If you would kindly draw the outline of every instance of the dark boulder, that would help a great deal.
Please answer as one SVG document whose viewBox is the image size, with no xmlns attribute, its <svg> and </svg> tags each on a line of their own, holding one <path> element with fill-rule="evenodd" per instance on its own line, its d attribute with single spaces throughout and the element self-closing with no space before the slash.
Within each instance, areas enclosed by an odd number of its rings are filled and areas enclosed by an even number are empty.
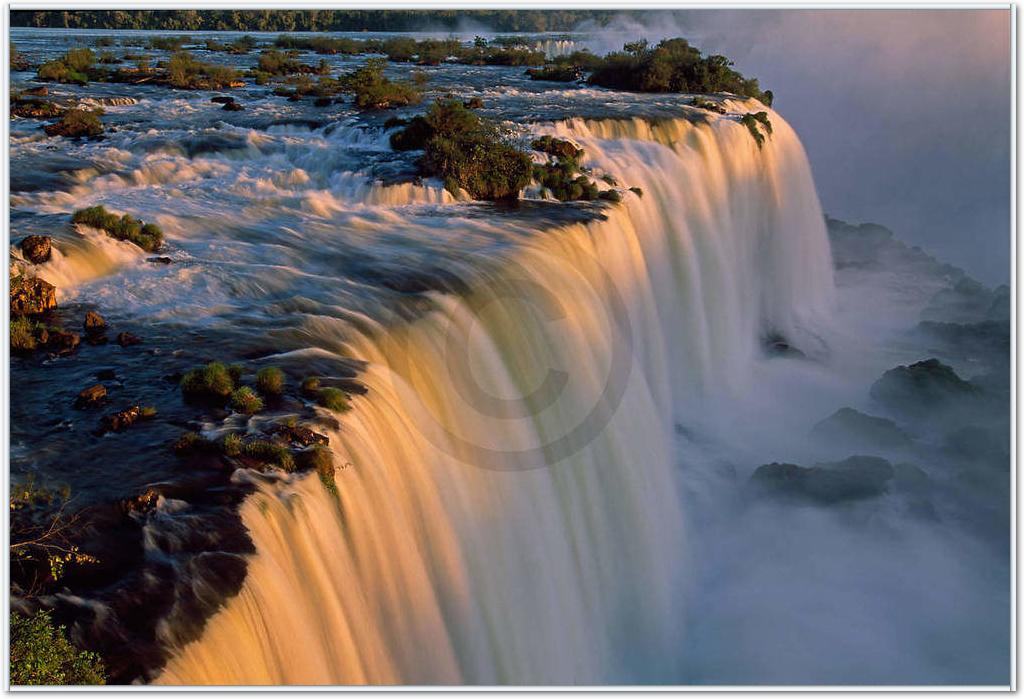
<svg viewBox="0 0 1024 699">
<path fill-rule="evenodd" d="M 146 261 L 151 263 L 168 265 L 172 263 L 172 258 L 165 256 L 158 256 L 154 257 L 149 257 Z"/>
<path fill-rule="evenodd" d="M 99 313 L 92 311 L 88 311 L 85 316 L 83 326 L 86 333 L 91 334 L 102 333 L 106 331 L 106 323 L 104 319 Z"/>
<path fill-rule="evenodd" d="M 960 378 L 951 367 L 942 363 L 937 359 L 932 358 L 906 366 L 900 366 L 886 372 L 871 387 L 870 394 L 873 399 L 893 412 L 920 415 L 937 411 L 943 408 L 972 399 L 978 395 L 978 389 L 970 383 Z"/>
<path fill-rule="evenodd" d="M 809 468 L 787 463 L 773 463 L 760 466 L 751 477 L 751 484 L 757 494 L 817 504 L 832 504 L 869 498 L 885 493 L 887 484 L 893 478 L 894 470 L 888 460 L 869 456 L 853 456 L 840 462 L 822 463 Z"/>
<path fill-rule="evenodd" d="M 38 97 L 43 97 L 48 96 L 48 86 L 40 86 L 36 87 L 27 89 L 22 92 L 23 95 Z"/>
<path fill-rule="evenodd" d="M 332 103 L 332 99 L 328 97 L 318 97 L 314 102 L 314 107 L 327 107 Z"/>
<path fill-rule="evenodd" d="M 223 104 L 222 109 L 226 111 L 241 111 L 245 108 L 239 102 L 231 101 Z"/>
<path fill-rule="evenodd" d="M 277 440 L 301 446 L 320 445 L 326 446 L 329 442 L 328 437 L 305 427 L 297 425 L 291 426 L 282 424 L 276 426 L 269 431 Z"/>
<path fill-rule="evenodd" d="M 868 415 L 845 406 L 818 423 L 812 429 L 811 434 L 822 441 L 843 449 L 868 446 L 883 449 L 898 449 L 908 447 L 911 442 L 910 437 L 891 420 Z"/>
<path fill-rule="evenodd" d="M 12 316 L 37 315 L 56 309 L 55 286 L 41 279 L 22 275 L 11 280 L 10 295 L 10 311 Z"/>
<path fill-rule="evenodd" d="M 46 334 L 45 339 L 41 337 L 47 349 L 53 353 L 61 356 L 73 353 L 78 348 L 81 339 L 78 333 L 65 331 L 61 329 L 51 329 Z"/>
<path fill-rule="evenodd" d="M 104 417 L 101 426 L 101 432 L 112 431 L 118 432 L 126 429 L 141 420 L 146 420 L 151 419 L 156 416 L 156 410 L 151 407 L 146 407 L 135 405 L 126 409 Z"/>
<path fill-rule="evenodd" d="M 107 390 L 103 384 L 96 384 L 81 391 L 76 398 L 75 405 L 76 408 L 82 408 L 91 407 L 99 404 L 107 397 Z"/>
<path fill-rule="evenodd" d="M 473 97 L 463 102 L 463 106 L 467 109 L 479 109 L 484 107 L 484 101 L 479 97 Z"/>
<path fill-rule="evenodd" d="M 234 102 L 235 98 L 231 96 L 218 95 L 211 98 L 211 103 L 224 104 Z"/>
<path fill-rule="evenodd" d="M 35 235 L 30 235 L 23 239 L 20 244 L 20 248 L 25 259 L 34 264 L 41 264 L 47 262 L 51 256 L 51 239 L 49 236 Z"/>
<path fill-rule="evenodd" d="M 116 341 L 120 346 L 125 347 L 136 345 L 142 342 L 141 338 L 131 333 L 123 332 L 117 335 Z"/>
</svg>

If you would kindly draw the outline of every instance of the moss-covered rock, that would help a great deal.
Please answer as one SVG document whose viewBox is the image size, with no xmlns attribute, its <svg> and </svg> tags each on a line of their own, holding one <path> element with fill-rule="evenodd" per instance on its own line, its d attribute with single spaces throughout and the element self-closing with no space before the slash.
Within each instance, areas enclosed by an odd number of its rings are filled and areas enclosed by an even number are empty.
<svg viewBox="0 0 1024 699">
<path fill-rule="evenodd" d="M 115 239 L 130 242 L 148 252 L 155 252 L 161 247 L 163 240 L 163 232 L 157 224 L 145 223 L 127 214 L 119 217 L 115 214 L 109 212 L 102 206 L 95 206 L 75 212 L 72 217 L 72 223 L 90 226 L 104 231 Z"/>
<path fill-rule="evenodd" d="M 91 139 L 99 137 L 103 132 L 103 126 L 99 116 L 100 110 L 71 109 L 64 112 L 59 121 L 45 126 L 44 131 L 49 136 L 62 136 L 66 138 L 87 138 Z"/>
<path fill-rule="evenodd" d="M 25 275 L 21 275 L 12 279 L 10 285 L 10 311 L 12 316 L 29 316 L 42 314 L 57 308 L 55 293 L 56 287 L 41 279 Z"/>
<path fill-rule="evenodd" d="M 259 412 L 263 410 L 264 406 L 263 402 L 253 389 L 247 386 L 243 386 L 235 390 L 231 395 L 231 406 L 237 412 L 247 415 L 251 415 Z"/>
<path fill-rule="evenodd" d="M 224 401 L 231 395 L 235 387 L 235 381 L 224 364 L 219 362 L 211 362 L 205 366 L 188 371 L 183 377 L 180 383 L 180 387 L 186 398 L 201 399 Z"/>
<path fill-rule="evenodd" d="M 285 375 L 283 371 L 276 367 L 264 367 L 257 372 L 256 377 L 256 387 L 259 392 L 265 396 L 275 397 L 279 396 L 283 393 L 285 382 Z"/>
</svg>

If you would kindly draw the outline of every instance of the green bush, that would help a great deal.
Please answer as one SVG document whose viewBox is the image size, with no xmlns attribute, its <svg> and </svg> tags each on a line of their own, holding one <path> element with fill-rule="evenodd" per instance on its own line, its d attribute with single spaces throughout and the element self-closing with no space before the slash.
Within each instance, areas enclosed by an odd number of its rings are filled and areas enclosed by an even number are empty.
<svg viewBox="0 0 1024 699">
<path fill-rule="evenodd" d="M 225 455 L 232 457 L 240 455 L 242 453 L 243 445 L 243 440 L 238 434 L 230 433 L 224 437 L 222 444 L 222 450 Z"/>
<path fill-rule="evenodd" d="M 363 67 L 344 76 L 341 81 L 346 90 L 354 94 L 356 106 L 362 109 L 385 109 L 417 104 L 422 100 L 422 94 L 415 84 L 403 81 L 390 81 L 383 73 L 386 62 L 382 59 L 369 59 Z"/>
<path fill-rule="evenodd" d="M 175 36 L 173 37 L 152 37 L 149 42 L 149 47 L 153 49 L 172 51 L 177 51 L 185 44 L 191 42 L 191 37 L 187 36 Z"/>
<path fill-rule="evenodd" d="M 320 380 L 316 377 L 307 377 L 302 382 L 300 386 L 300 392 L 304 395 L 311 398 L 315 398 L 320 388 Z"/>
<path fill-rule="evenodd" d="M 207 63 L 196 60 L 188 51 L 177 51 L 171 57 L 167 65 L 167 75 L 168 83 L 173 87 L 184 89 L 219 89 L 230 86 L 231 83 L 239 79 L 239 73 L 232 68 Z"/>
<path fill-rule="evenodd" d="M 553 65 L 548 65 L 541 68 L 533 68 L 526 71 L 531 80 L 535 80 L 559 82 L 570 82 L 578 80 L 582 77 L 582 72 L 579 67 L 569 64 L 557 64 Z"/>
<path fill-rule="evenodd" d="M 763 145 L 766 136 L 761 133 L 760 126 L 770 136 L 772 132 L 772 126 L 769 120 L 767 112 L 761 112 L 744 114 L 740 119 L 740 123 L 746 126 L 760 149 Z"/>
<path fill-rule="evenodd" d="M 155 224 L 145 224 L 141 221 L 127 214 L 120 217 L 107 211 L 104 206 L 94 206 L 74 213 L 72 217 L 72 223 L 86 225 L 103 230 L 115 239 L 130 242 L 148 252 L 155 252 L 161 247 L 163 240 L 162 230 Z"/>
<path fill-rule="evenodd" d="M 624 45 L 623 51 L 610 53 L 603 58 L 599 65 L 595 65 L 588 80 L 591 84 L 614 89 L 642 92 L 678 92 L 705 93 L 728 92 L 769 101 L 770 97 L 760 90 L 757 80 L 746 78 L 732 68 L 732 61 L 721 55 L 702 56 L 700 51 L 681 38 L 664 39 L 652 49 L 645 40 Z"/>
<path fill-rule="evenodd" d="M 10 681 L 12 685 L 46 685 L 53 686 L 76 685 L 97 685 L 105 683 L 105 669 L 99 656 L 92 652 L 79 650 L 70 644 L 65 635 L 65 627 L 54 627 L 48 611 L 41 611 L 31 616 L 24 616 L 16 612 L 10 615 Z"/>
<path fill-rule="evenodd" d="M 250 415 L 260 412 L 264 407 L 263 401 L 259 397 L 250 387 L 244 386 L 234 391 L 231 395 L 231 404 L 233 409 L 238 412 L 243 414 Z"/>
<path fill-rule="evenodd" d="M 14 352 L 30 352 L 37 348 L 36 329 L 37 324 L 23 317 L 20 317 L 10 320 L 10 349 Z"/>
<path fill-rule="evenodd" d="M 316 396 L 317 403 L 323 407 L 336 412 L 342 412 L 347 411 L 350 407 L 350 403 L 346 394 L 341 389 L 330 387 L 319 389 Z"/>
<path fill-rule="evenodd" d="M 103 133 L 103 127 L 97 112 L 83 109 L 70 109 L 65 111 L 58 122 L 45 126 L 44 131 L 50 136 L 62 136 L 68 138 L 95 138 Z"/>
<path fill-rule="evenodd" d="M 421 173 L 439 177 L 449 191 L 457 192 L 459 188 L 466 189 L 474 199 L 489 200 L 505 200 L 517 198 L 521 189 L 530 183 L 531 163 L 529 156 L 502 137 L 494 123 L 481 117 L 456 100 L 437 101 L 429 107 L 425 117 L 416 117 L 404 130 L 391 135 L 392 146 L 402 151 L 422 146 L 424 154 L 420 161 Z"/>
<path fill-rule="evenodd" d="M 279 396 L 283 391 L 285 380 L 285 376 L 283 371 L 276 367 L 266 367 L 259 370 L 256 375 L 256 385 L 259 392 L 267 396 Z"/>
<path fill-rule="evenodd" d="M 181 390 L 186 397 L 201 398 L 210 398 L 223 400 L 233 393 L 235 383 L 226 366 L 219 362 L 211 362 L 205 366 L 191 370 L 185 374 L 180 383 Z"/>
<path fill-rule="evenodd" d="M 337 493 L 333 456 L 329 448 L 322 445 L 316 445 L 305 452 L 301 452 L 304 466 L 308 468 L 316 470 L 319 478 L 326 489 L 333 494 Z"/>
<path fill-rule="evenodd" d="M 302 72 L 304 67 L 302 63 L 282 52 L 274 49 L 270 49 L 260 54 L 257 65 L 257 70 L 273 75 L 286 75 L 294 73 Z"/>
<path fill-rule="evenodd" d="M 244 455 L 255 460 L 277 466 L 290 473 L 295 470 L 295 461 L 290 451 L 283 445 L 270 441 L 257 439 L 245 443 L 242 449 Z"/>
</svg>

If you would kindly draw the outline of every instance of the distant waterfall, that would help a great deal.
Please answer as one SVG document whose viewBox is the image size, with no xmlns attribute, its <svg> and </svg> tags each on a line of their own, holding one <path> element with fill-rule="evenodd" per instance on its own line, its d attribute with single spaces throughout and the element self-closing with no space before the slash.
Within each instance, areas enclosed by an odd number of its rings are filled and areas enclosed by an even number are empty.
<svg viewBox="0 0 1024 699">
<path fill-rule="evenodd" d="M 686 633 L 682 604 L 688 571 L 700 562 L 689 559 L 674 445 L 675 424 L 707 417 L 711 400 L 722 392 L 739 392 L 765 333 L 777 333 L 810 354 L 819 352 L 833 293 L 830 252 L 809 167 L 798 139 L 781 117 L 771 114 L 774 132 L 761 149 L 735 119 L 713 117 L 710 123 L 574 120 L 541 128 L 585 147 L 588 165 L 642 191 L 607 209 L 607 220 L 563 227 L 522 243 L 478 271 L 461 294 L 432 294 L 416 319 L 398 326 L 363 326 L 346 342 L 350 355 L 369 362 L 362 378 L 369 390 L 329 435 L 335 456 L 338 495 L 331 495 L 314 476 L 264 486 L 243 505 L 242 515 L 257 547 L 243 590 L 210 620 L 202 638 L 173 657 L 158 682 L 169 684 L 582 684 L 681 681 L 679 650 Z"/>
</svg>

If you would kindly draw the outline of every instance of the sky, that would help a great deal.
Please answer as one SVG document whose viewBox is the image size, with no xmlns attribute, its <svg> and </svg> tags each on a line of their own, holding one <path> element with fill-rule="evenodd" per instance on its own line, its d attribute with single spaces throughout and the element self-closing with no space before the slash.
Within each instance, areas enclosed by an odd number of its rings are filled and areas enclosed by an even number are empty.
<svg viewBox="0 0 1024 699">
<path fill-rule="evenodd" d="M 743 74 L 759 78 L 762 87 L 774 91 L 776 108 L 795 128 L 807 150 L 824 210 L 831 216 L 854 222 L 876 222 L 893 230 L 900 238 L 962 268 L 990 286 L 1010 281 L 1011 67 L 1010 10 L 747 10 L 655 12 L 641 24 L 623 18 L 596 51 L 620 47 L 623 40 L 684 36 L 705 52 L 726 54 Z"/>
</svg>

